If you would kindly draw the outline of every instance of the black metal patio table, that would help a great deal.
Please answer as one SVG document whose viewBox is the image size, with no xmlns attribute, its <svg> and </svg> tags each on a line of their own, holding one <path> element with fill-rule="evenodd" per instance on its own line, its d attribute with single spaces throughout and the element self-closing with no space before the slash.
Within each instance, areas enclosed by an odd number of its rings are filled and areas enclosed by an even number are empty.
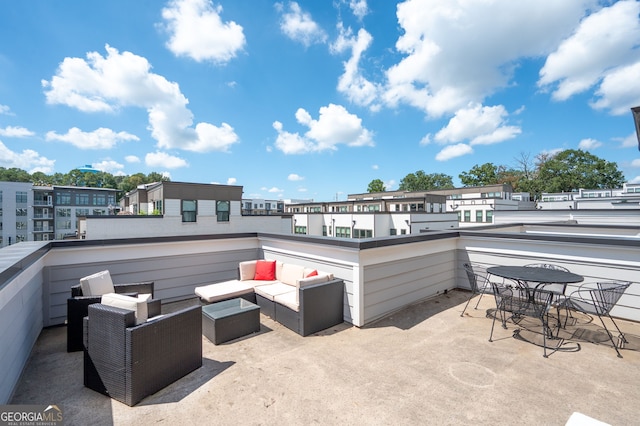
<svg viewBox="0 0 640 426">
<path fill-rule="evenodd" d="M 574 273 L 564 271 L 545 268 L 520 266 L 494 266 L 487 269 L 489 274 L 513 280 L 520 284 L 523 288 L 530 288 L 530 283 L 537 283 L 535 289 L 546 284 L 565 284 L 582 282 L 584 277 Z"/>
<path fill-rule="evenodd" d="M 548 290 L 557 295 L 553 298 L 564 296 L 564 290 L 567 284 L 582 282 L 585 278 L 581 275 L 566 271 L 539 267 L 519 266 L 494 266 L 486 269 L 489 274 L 515 281 L 518 285 L 525 293 L 528 300 L 534 303 L 536 289 L 544 289 L 546 285 L 555 284 L 559 284 L 563 287 L 561 291 L 552 288 Z M 558 306 L 556 305 L 558 312 L 558 325 L 560 325 L 560 315 Z"/>
</svg>

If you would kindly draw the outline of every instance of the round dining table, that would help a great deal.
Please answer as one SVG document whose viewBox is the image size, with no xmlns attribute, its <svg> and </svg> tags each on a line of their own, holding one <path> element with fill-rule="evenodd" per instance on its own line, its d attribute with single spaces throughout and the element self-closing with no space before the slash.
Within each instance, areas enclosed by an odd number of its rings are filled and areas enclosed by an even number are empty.
<svg viewBox="0 0 640 426">
<path fill-rule="evenodd" d="M 522 285 L 529 286 L 529 283 L 546 284 L 565 284 L 582 282 L 585 277 L 571 272 L 546 268 L 519 266 L 495 266 L 487 268 L 487 272 L 492 275 L 510 279 L 516 281 Z"/>
</svg>

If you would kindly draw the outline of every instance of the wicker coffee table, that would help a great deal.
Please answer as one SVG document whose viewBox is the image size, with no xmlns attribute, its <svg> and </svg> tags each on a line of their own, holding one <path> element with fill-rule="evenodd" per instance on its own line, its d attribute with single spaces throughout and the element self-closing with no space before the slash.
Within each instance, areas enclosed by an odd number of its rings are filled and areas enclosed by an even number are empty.
<svg viewBox="0 0 640 426">
<path fill-rule="evenodd" d="M 246 335 L 260 330 L 260 322 L 259 320 L 260 310 L 259 306 L 244 299 L 240 298 L 236 298 L 228 300 L 214 303 L 202 307 L 202 332 L 211 342 L 217 345 Z"/>
</svg>

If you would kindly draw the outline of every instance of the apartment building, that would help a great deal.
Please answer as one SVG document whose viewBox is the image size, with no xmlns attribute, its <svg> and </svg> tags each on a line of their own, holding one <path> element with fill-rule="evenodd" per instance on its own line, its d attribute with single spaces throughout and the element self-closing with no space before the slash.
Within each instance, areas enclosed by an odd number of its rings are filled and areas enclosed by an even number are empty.
<svg viewBox="0 0 640 426">
<path fill-rule="evenodd" d="M 106 215 L 115 213 L 116 197 L 117 189 L 64 186 L 40 186 L 22 182 L 0 182 L 0 247 L 24 241 L 45 241 L 64 238 L 77 235 L 78 225 L 78 218 L 93 215 Z"/>
<path fill-rule="evenodd" d="M 81 221 L 79 226 L 81 238 L 92 239 L 103 239 L 187 235 L 202 235 L 235 232 L 255 232 L 259 230 L 280 233 L 291 233 L 291 216 L 275 212 L 271 204 L 267 214 L 265 199 L 262 210 L 258 209 L 254 214 L 244 214 L 242 202 L 243 186 L 164 181 L 142 185 L 124 195 L 120 202 L 121 211 L 118 216 L 100 217 L 89 217 Z"/>
<path fill-rule="evenodd" d="M 610 189 L 585 189 L 581 188 L 573 192 L 551 193 L 543 193 L 536 204 L 536 208 L 540 210 L 576 210 L 599 209 L 638 209 L 640 206 L 640 183 L 625 183 L 622 188 Z"/>
</svg>

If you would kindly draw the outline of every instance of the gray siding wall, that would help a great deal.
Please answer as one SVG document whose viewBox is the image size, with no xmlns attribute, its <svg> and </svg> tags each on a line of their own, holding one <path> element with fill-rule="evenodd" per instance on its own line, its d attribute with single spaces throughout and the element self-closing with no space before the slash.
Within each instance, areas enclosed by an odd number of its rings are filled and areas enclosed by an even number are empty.
<svg viewBox="0 0 640 426">
<path fill-rule="evenodd" d="M 199 253 L 171 254 L 162 254 L 169 248 L 161 243 L 145 249 L 154 252 L 155 256 L 143 258 L 125 258 L 54 265 L 45 267 L 43 272 L 45 301 L 45 326 L 63 324 L 66 319 L 66 301 L 70 294 L 70 287 L 79 283 L 80 278 L 108 268 L 115 284 L 148 281 L 154 281 L 155 298 L 160 298 L 164 303 L 195 297 L 194 288 L 199 286 L 238 278 L 238 262 L 255 258 L 259 254 L 253 238 L 253 247 L 229 249 L 223 240 L 212 241 L 211 247 L 207 251 Z"/>
<path fill-rule="evenodd" d="M 418 256 L 391 262 L 386 262 L 365 266 L 363 272 L 363 313 L 364 325 L 416 302 L 434 296 L 456 286 L 455 252 L 450 251 Z"/>
<path fill-rule="evenodd" d="M 0 404 L 8 403 L 22 372 L 27 363 L 33 347 L 43 327 L 42 266 L 42 261 L 38 261 L 26 269 L 15 279 L 1 289 L 0 306 L 0 364 Z"/>
</svg>

